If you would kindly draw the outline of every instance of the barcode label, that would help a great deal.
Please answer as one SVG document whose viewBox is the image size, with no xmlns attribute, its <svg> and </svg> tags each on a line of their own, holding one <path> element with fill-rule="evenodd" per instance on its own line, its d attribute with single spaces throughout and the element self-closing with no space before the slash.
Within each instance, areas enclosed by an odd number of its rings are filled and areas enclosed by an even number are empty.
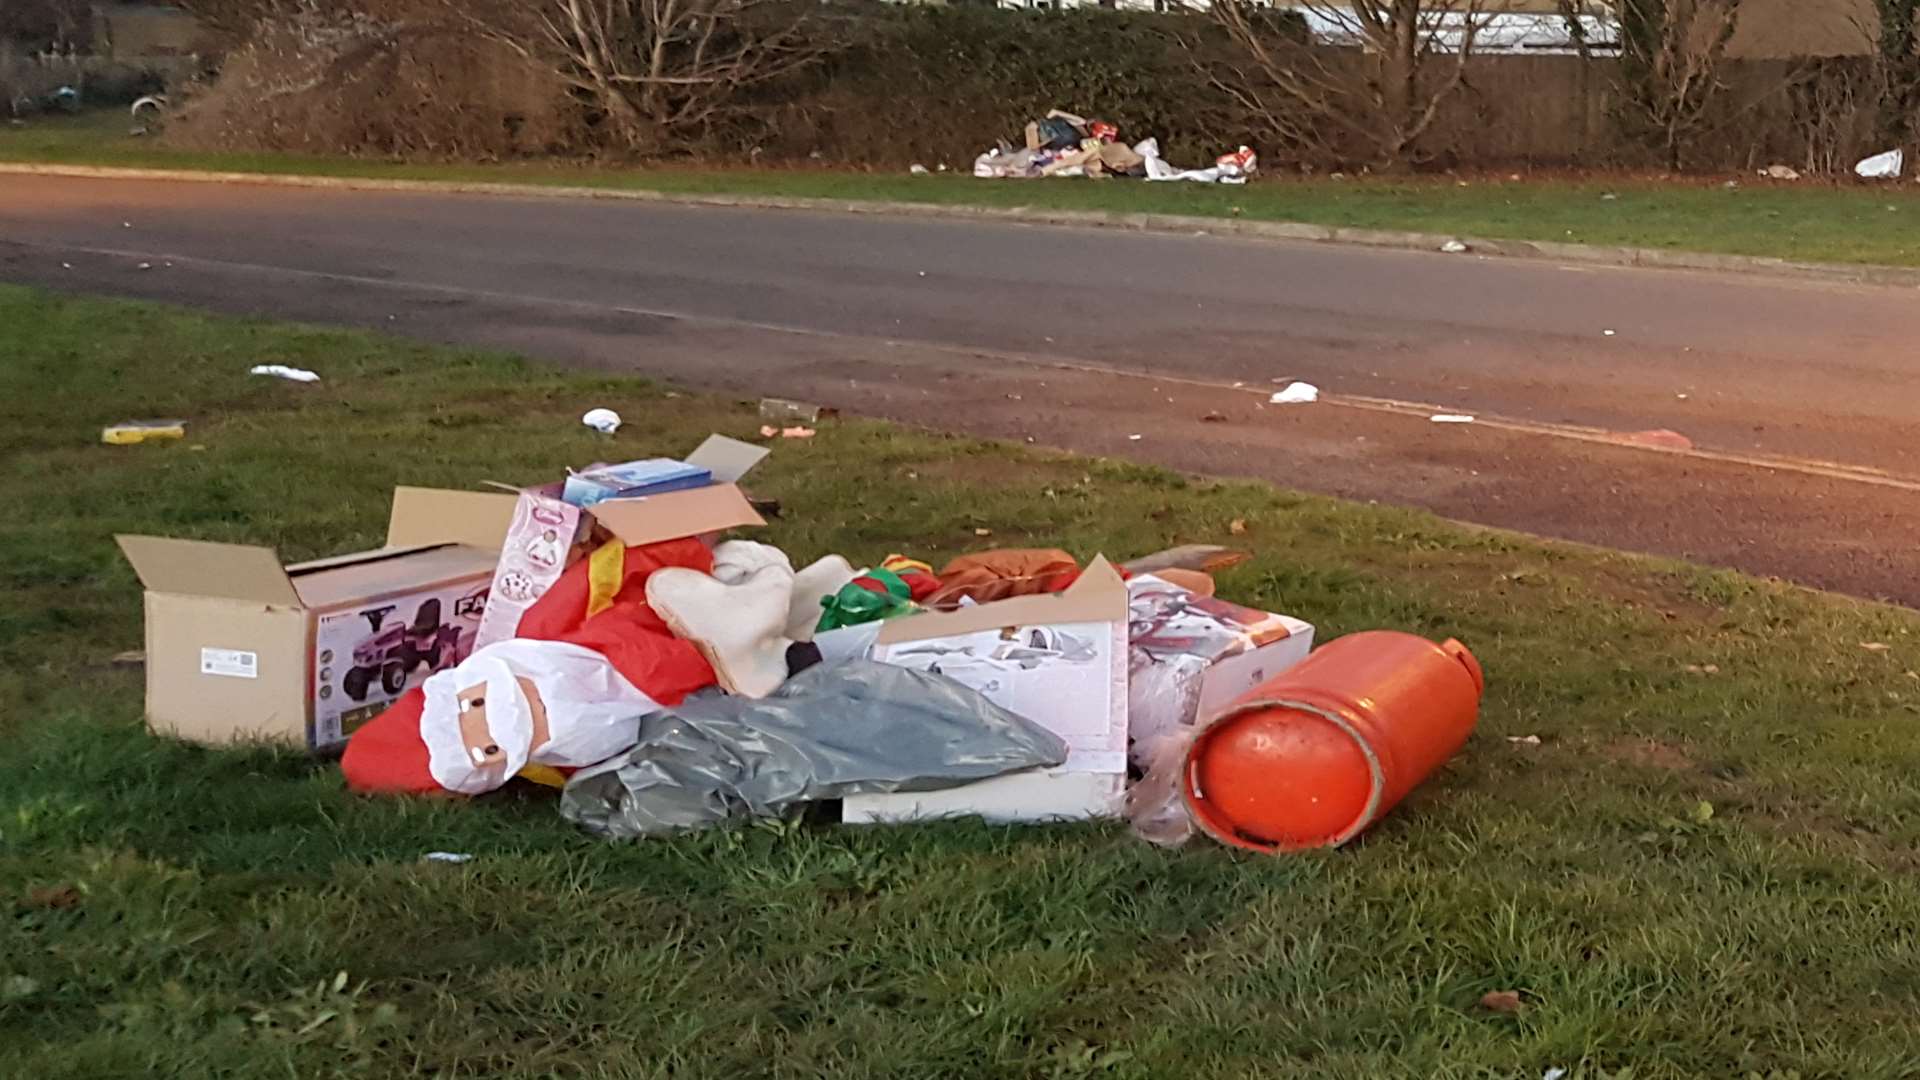
<svg viewBox="0 0 1920 1080">
<path fill-rule="evenodd" d="M 201 652 L 200 671 L 205 675 L 253 679 L 258 677 L 256 652 L 210 648 L 203 648 Z"/>
</svg>

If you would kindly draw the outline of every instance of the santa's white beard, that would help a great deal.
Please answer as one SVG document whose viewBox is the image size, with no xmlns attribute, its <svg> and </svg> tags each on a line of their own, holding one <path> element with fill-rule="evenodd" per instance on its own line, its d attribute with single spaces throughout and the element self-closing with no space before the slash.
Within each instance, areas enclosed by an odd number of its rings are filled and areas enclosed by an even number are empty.
<svg viewBox="0 0 1920 1080">
<path fill-rule="evenodd" d="M 626 680 L 602 654 L 581 646 L 557 642 L 514 639 L 483 647 L 458 665 L 435 674 L 423 684 L 424 702 L 419 731 L 429 751 L 429 770 L 435 781 L 449 790 L 475 795 L 500 786 L 530 763 L 574 768 L 597 763 L 631 747 L 637 739 L 638 720 L 662 707 Z M 483 765 L 463 738 L 460 725 L 460 693 L 483 686 L 489 742 L 500 749 L 500 763 Z M 532 708 L 517 680 L 530 680 L 545 707 L 549 739 L 535 749 Z"/>
</svg>

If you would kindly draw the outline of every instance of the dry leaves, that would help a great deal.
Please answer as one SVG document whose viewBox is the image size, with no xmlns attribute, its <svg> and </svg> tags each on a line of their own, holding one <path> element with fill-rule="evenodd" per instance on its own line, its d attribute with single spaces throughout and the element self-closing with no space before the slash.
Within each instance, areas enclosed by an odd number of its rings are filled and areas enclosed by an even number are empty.
<svg viewBox="0 0 1920 1080">
<path fill-rule="evenodd" d="M 1859 644 L 1862 649 L 1871 652 L 1885 652 L 1890 650 L 1891 646 L 1887 644 L 1878 642 L 1864 642 Z"/>
<path fill-rule="evenodd" d="M 1247 522 L 1243 519 L 1234 519 L 1229 526 L 1229 531 L 1231 535 L 1243 535 L 1247 533 L 1248 528 Z"/>
<path fill-rule="evenodd" d="M 1488 1011 L 1506 1015 L 1518 1014 L 1522 1009 L 1522 1001 L 1518 991 L 1490 991 L 1480 999 L 1480 1006 Z"/>
<path fill-rule="evenodd" d="M 82 899 L 81 893 L 71 885 L 43 886 L 30 889 L 25 895 L 23 902 L 26 907 L 40 909 L 63 910 L 78 906 Z"/>
</svg>

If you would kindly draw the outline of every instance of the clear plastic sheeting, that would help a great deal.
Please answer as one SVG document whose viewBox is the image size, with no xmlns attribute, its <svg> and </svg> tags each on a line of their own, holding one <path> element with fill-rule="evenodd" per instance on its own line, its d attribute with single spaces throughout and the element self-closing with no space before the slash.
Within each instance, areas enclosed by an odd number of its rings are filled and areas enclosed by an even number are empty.
<svg viewBox="0 0 1920 1080">
<path fill-rule="evenodd" d="M 763 700 L 705 694 L 641 719 L 637 746 L 613 759 L 575 774 L 562 792 L 561 815 L 590 831 L 614 838 L 639 838 L 713 826 L 735 818 L 779 816 L 796 804 L 857 794 L 936 790 L 1023 769 L 1063 764 L 1068 750 L 1062 739 L 946 677 L 864 660 L 808 668 Z"/>
</svg>

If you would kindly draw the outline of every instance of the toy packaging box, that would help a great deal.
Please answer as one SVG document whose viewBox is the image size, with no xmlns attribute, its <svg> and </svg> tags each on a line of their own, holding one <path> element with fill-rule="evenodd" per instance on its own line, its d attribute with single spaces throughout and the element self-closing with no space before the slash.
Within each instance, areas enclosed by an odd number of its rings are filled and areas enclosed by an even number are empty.
<svg viewBox="0 0 1920 1080">
<path fill-rule="evenodd" d="M 1061 737 L 1069 746 L 1068 760 L 1059 768 L 1023 771 L 940 791 L 850 796 L 842 804 L 842 821 L 860 823 L 978 815 L 992 822 L 1078 819 L 1117 815 L 1127 773 L 1127 588 L 1117 571 L 1104 558 L 1096 558 L 1070 587 L 1058 594 L 1025 596 L 885 621 L 872 651 L 874 660 L 946 675 Z"/>
<path fill-rule="evenodd" d="M 561 499 L 571 505 L 586 508 L 611 498 L 629 498 L 703 487 L 713 482 L 710 470 L 672 459 L 655 458 L 589 468 L 569 475 L 563 484 Z"/>
<path fill-rule="evenodd" d="M 1140 575 L 1127 581 L 1129 616 L 1129 715 L 1131 750 L 1135 764 L 1146 765 L 1163 741 L 1209 720 L 1242 695 L 1305 659 L 1313 646 L 1315 627 L 1302 620 L 1198 595 L 1152 575 Z"/>
<path fill-rule="evenodd" d="M 502 544 L 487 605 L 479 627 L 476 648 L 515 637 L 522 615 L 559 580 L 569 564 L 598 538 L 613 537 L 633 546 L 765 523 L 735 482 L 767 456 L 766 448 L 713 434 L 683 462 L 670 462 L 706 475 L 710 484 L 637 496 L 623 495 L 597 501 L 585 509 L 567 500 L 568 481 L 514 489 L 516 499 Z"/>
<path fill-rule="evenodd" d="M 297 743 L 316 751 L 337 750 L 358 721 L 375 714 L 402 690 L 466 654 L 475 630 L 515 498 L 503 494 L 396 488 L 386 547 L 289 566 L 270 548 L 128 534 L 115 538 L 144 585 L 146 709 L 149 726 L 158 732 L 213 745 L 256 738 Z"/>
<path fill-rule="evenodd" d="M 493 551 L 451 545 L 414 552 L 394 562 L 356 564 L 350 576 L 335 570 L 326 586 L 330 590 L 362 593 L 357 599 L 315 611 L 311 669 L 315 680 L 311 743 L 316 749 L 342 742 L 359 726 L 386 709 L 401 694 L 433 673 L 461 662 L 473 648 L 497 556 Z M 288 568 L 304 595 L 317 596 L 319 582 L 302 582 L 298 567 Z M 385 591 L 392 584 L 405 591 Z"/>
</svg>

